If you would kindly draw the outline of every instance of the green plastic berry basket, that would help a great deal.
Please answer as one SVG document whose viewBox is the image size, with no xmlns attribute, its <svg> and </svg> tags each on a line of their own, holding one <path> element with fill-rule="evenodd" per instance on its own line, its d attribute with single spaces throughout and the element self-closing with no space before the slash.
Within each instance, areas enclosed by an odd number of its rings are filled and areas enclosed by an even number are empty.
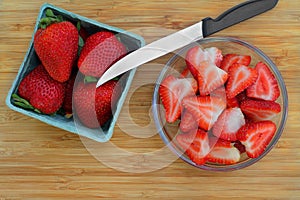
<svg viewBox="0 0 300 200">
<path fill-rule="evenodd" d="M 78 131 L 73 118 L 68 119 L 63 116 L 58 114 L 50 116 L 41 114 L 15 106 L 12 101 L 11 95 L 17 92 L 21 80 L 35 67 L 40 63 L 33 47 L 33 41 L 34 35 L 37 30 L 40 19 L 45 16 L 46 9 L 51 9 L 54 13 L 62 16 L 69 21 L 75 23 L 80 20 L 81 26 L 87 30 L 91 34 L 96 32 L 105 30 L 114 32 L 126 46 L 129 52 L 133 51 L 145 45 L 144 39 L 140 36 L 130 32 L 95 21 L 60 8 L 47 3 L 43 4 L 38 15 L 36 23 L 30 44 L 28 50 L 10 90 L 9 91 L 6 99 L 6 103 L 9 108 L 13 110 L 53 126 L 91 139 L 100 142 L 107 142 L 112 137 L 115 125 L 133 79 L 136 69 L 131 70 L 123 75 L 122 79 L 125 80 L 123 91 L 119 99 L 113 116 L 102 128 L 102 133 L 96 133 L 92 131 Z"/>
</svg>

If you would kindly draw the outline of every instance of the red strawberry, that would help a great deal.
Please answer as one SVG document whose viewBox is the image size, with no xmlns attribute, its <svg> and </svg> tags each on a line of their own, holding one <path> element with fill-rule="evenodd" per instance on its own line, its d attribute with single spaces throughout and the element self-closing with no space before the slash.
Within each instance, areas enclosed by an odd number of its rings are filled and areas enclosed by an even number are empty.
<svg viewBox="0 0 300 200">
<path fill-rule="evenodd" d="M 191 160 L 198 165 L 202 165 L 205 164 L 206 160 L 206 156 L 207 156 L 210 150 L 208 135 L 205 131 L 204 131 L 200 129 L 187 133 L 183 133 L 176 136 L 176 140 L 180 146 L 186 153 Z"/>
<path fill-rule="evenodd" d="M 112 32 L 105 31 L 101 31 L 94 34 L 88 37 L 81 51 L 80 56 L 78 61 L 78 65 L 79 69 L 84 75 L 96 77 L 101 77 L 104 72 L 115 62 L 125 55 L 127 52 L 126 48 L 116 37 Z"/>
<path fill-rule="evenodd" d="M 76 72 L 72 73 L 70 79 L 66 82 L 65 89 L 65 96 L 64 101 L 62 107 L 64 110 L 66 114 L 72 114 L 72 103 L 73 89 L 76 77 L 76 73 L 74 73 Z"/>
<path fill-rule="evenodd" d="M 238 149 L 236 148 L 228 141 L 220 140 L 220 139 L 211 143 L 213 143 L 213 144 L 209 153 L 207 157 L 207 161 L 209 162 L 227 165 L 237 163 L 240 159 L 240 153 Z"/>
<path fill-rule="evenodd" d="M 226 103 L 221 99 L 214 97 L 206 96 L 202 97 L 201 96 L 197 97 L 187 97 L 183 99 L 182 104 L 195 118 L 195 121 L 197 121 L 199 127 L 205 130 L 209 130 L 217 120 L 219 116 L 226 107 Z"/>
<path fill-rule="evenodd" d="M 246 94 L 246 93 L 245 89 L 243 92 L 239 93 L 236 97 L 237 101 L 240 103 L 241 102 L 249 99 Z"/>
<path fill-rule="evenodd" d="M 212 61 L 208 51 L 219 51 L 217 50 L 213 50 L 203 51 L 200 46 L 196 46 L 188 50 L 186 57 L 186 62 L 187 66 L 196 80 L 198 81 L 200 95 L 204 96 L 207 95 L 214 90 L 221 86 L 226 82 L 227 78 L 227 73 L 217 67 L 215 62 L 219 62 L 219 55 L 215 55 L 216 59 Z"/>
<path fill-rule="evenodd" d="M 245 152 L 246 152 L 245 147 L 238 139 L 237 141 L 236 141 L 232 144 L 234 144 L 234 148 L 235 147 L 239 150 L 241 154 Z"/>
<path fill-rule="evenodd" d="M 259 122 L 255 122 L 246 124 L 242 127 L 239 130 L 237 135 L 238 139 L 245 147 L 247 155 L 251 158 L 255 158 L 259 156 L 263 153 L 265 149 L 272 139 L 275 133 L 276 129 L 276 125 L 271 121 L 261 121 Z"/>
<path fill-rule="evenodd" d="M 240 127 L 244 125 L 245 123 L 244 115 L 240 109 L 240 108 L 235 107 L 237 108 L 229 108 L 223 111 L 223 113 L 221 114 L 216 122 L 213 127 L 212 132 L 215 136 L 224 140 L 235 141 L 237 140 L 236 134 Z"/>
<path fill-rule="evenodd" d="M 185 78 L 189 76 L 190 72 L 188 68 L 187 67 L 185 68 L 184 69 L 180 74 L 180 78 Z"/>
<path fill-rule="evenodd" d="M 257 77 L 257 73 L 255 69 L 243 65 L 237 64 L 233 64 L 229 69 L 228 76 L 229 74 L 228 82 L 226 86 L 226 90 L 227 96 L 229 99 L 234 97 L 238 94 L 245 90 L 245 89 L 251 85 L 256 81 Z"/>
<path fill-rule="evenodd" d="M 79 34 L 83 40 L 84 41 L 86 41 L 89 35 L 85 28 L 81 27 L 80 26 Z"/>
<path fill-rule="evenodd" d="M 180 117 L 182 108 L 181 103 L 181 102 L 184 97 L 191 96 L 195 95 L 195 94 L 197 90 L 198 89 L 196 80 L 192 78 L 177 78 L 171 75 L 167 77 L 166 77 L 162 82 L 159 89 L 159 93 L 163 104 L 166 111 L 166 118 L 167 122 L 174 122 Z"/>
<path fill-rule="evenodd" d="M 21 97 L 29 101 L 30 104 L 36 109 L 45 114 L 52 114 L 56 112 L 61 106 L 63 102 L 64 98 L 65 89 L 64 84 L 57 81 L 51 78 L 43 66 L 39 65 L 30 72 L 21 82 L 18 89 L 18 92 Z"/>
<path fill-rule="evenodd" d="M 232 108 L 239 107 L 239 102 L 237 98 L 238 97 L 234 97 L 230 99 L 228 98 L 226 98 L 227 106 L 228 108 Z"/>
<path fill-rule="evenodd" d="M 222 51 L 219 49 L 215 47 L 209 47 L 211 48 L 207 48 L 203 51 L 207 52 L 210 58 L 210 62 L 211 60 L 214 64 L 215 63 L 216 66 L 220 67 L 221 63 L 223 59 Z"/>
<path fill-rule="evenodd" d="M 111 80 L 96 89 L 96 82 L 85 84 L 83 81 L 78 83 L 74 89 L 73 100 L 75 110 L 76 114 L 81 122 L 87 127 L 92 128 L 97 128 L 105 124 L 112 116 L 112 108 L 115 104 L 121 93 L 120 89 L 121 89 L 117 83 L 117 81 Z"/>
<path fill-rule="evenodd" d="M 281 106 L 277 102 L 261 100 L 253 100 L 249 99 L 242 102 L 241 103 L 240 107 L 242 111 L 246 116 L 255 121 L 265 120 L 269 120 L 276 116 L 281 110 Z"/>
<path fill-rule="evenodd" d="M 236 97 L 229 99 L 226 95 L 226 91 L 224 86 L 222 86 L 218 88 L 210 93 L 210 96 L 219 98 L 224 100 L 225 102 L 226 100 L 227 106 L 228 108 L 233 107 L 239 107 L 239 103 L 237 98 Z"/>
<path fill-rule="evenodd" d="M 223 58 L 223 59 L 221 63 L 220 68 L 227 72 L 229 71 L 229 67 L 236 63 L 247 66 L 249 65 L 251 61 L 251 57 L 247 55 L 228 54 L 226 54 Z"/>
<path fill-rule="evenodd" d="M 188 132 L 192 130 L 197 130 L 198 128 L 198 123 L 196 122 L 194 117 L 189 111 L 185 110 L 182 115 L 180 123 L 180 130 L 183 132 Z"/>
<path fill-rule="evenodd" d="M 255 67 L 258 73 L 258 77 L 255 83 L 246 90 L 247 92 L 247 96 L 264 100 L 274 101 L 280 96 L 280 92 L 277 81 L 275 77 L 270 70 L 267 65 L 266 66 L 263 62 L 259 62 Z"/>
<path fill-rule="evenodd" d="M 191 64 L 191 73 L 195 76 L 197 73 L 194 72 L 194 70 L 192 70 L 194 65 L 199 65 L 200 63 L 205 61 L 214 63 L 215 65 L 220 66 L 221 60 L 222 62 L 223 56 L 221 50 L 215 47 L 207 48 L 203 50 L 200 46 L 195 46 L 188 50 L 187 54 L 186 55 L 186 61 L 187 65 Z"/>
<path fill-rule="evenodd" d="M 44 29 L 39 29 L 36 33 L 34 37 L 34 48 L 37 54 L 45 68 L 51 77 L 55 80 L 60 82 L 64 82 L 68 80 L 70 76 L 74 63 L 77 57 L 78 44 L 79 36 L 78 32 L 75 26 L 71 22 L 63 21 L 65 22 L 54 23 L 50 25 Z"/>
<path fill-rule="evenodd" d="M 226 91 L 224 86 L 222 86 L 214 90 L 210 93 L 210 96 L 223 99 L 225 102 L 226 100 Z"/>
</svg>

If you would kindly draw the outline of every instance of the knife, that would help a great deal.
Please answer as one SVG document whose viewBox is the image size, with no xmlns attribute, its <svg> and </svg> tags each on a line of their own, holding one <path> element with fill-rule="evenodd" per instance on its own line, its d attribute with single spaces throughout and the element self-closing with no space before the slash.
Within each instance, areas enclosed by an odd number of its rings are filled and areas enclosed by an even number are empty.
<svg viewBox="0 0 300 200">
<path fill-rule="evenodd" d="M 98 87 L 106 82 L 127 71 L 169 53 L 205 37 L 248 19 L 265 12 L 275 7 L 279 0 L 250 0 L 233 7 L 222 14 L 215 19 L 208 17 L 195 24 L 184 29 L 162 38 L 147 45 L 129 54 L 118 61 L 109 68 L 100 78 L 97 83 L 96 87 Z"/>
</svg>

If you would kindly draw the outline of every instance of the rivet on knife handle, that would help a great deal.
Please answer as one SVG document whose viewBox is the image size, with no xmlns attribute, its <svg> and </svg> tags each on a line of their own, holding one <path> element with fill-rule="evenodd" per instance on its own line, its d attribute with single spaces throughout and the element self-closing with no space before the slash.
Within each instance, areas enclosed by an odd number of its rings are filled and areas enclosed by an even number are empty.
<svg viewBox="0 0 300 200">
<path fill-rule="evenodd" d="M 248 19 L 265 12 L 275 7 L 278 2 L 278 0 L 250 0 L 252 1 L 247 1 L 236 6 L 228 10 L 215 19 L 210 18 L 210 17 L 203 19 L 203 36 L 205 37 L 224 29 L 228 27 Z"/>
</svg>

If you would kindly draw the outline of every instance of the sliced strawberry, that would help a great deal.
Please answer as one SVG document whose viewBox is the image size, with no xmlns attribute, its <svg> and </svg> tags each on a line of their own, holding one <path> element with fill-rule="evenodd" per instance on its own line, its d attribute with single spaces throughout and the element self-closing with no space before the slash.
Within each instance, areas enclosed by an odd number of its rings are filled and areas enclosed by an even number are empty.
<svg viewBox="0 0 300 200">
<path fill-rule="evenodd" d="M 229 99 L 226 94 L 226 91 L 224 86 L 222 86 L 218 88 L 210 93 L 210 96 L 216 97 L 224 100 L 225 102 L 226 100 L 227 106 L 228 108 L 239 107 L 239 102 L 237 98 L 236 97 Z"/>
<path fill-rule="evenodd" d="M 185 68 L 184 69 L 180 74 L 180 78 L 185 78 L 189 76 L 190 72 L 190 71 L 187 67 Z"/>
<path fill-rule="evenodd" d="M 180 123 L 180 130 L 183 132 L 188 132 L 192 130 L 197 130 L 198 128 L 198 124 L 196 120 L 195 122 L 195 118 L 189 111 L 185 110 L 182 115 Z"/>
<path fill-rule="evenodd" d="M 219 49 L 215 47 L 213 47 L 207 48 L 203 50 L 200 46 L 197 46 L 190 48 L 186 55 L 186 61 L 187 65 L 191 64 L 192 65 L 191 67 L 199 65 L 201 62 L 208 61 L 213 63 L 217 66 L 219 67 L 223 59 L 222 51 Z M 195 71 L 191 70 L 192 74 L 196 77 L 197 73 L 192 73 Z"/>
<path fill-rule="evenodd" d="M 197 79 L 199 88 L 199 92 L 201 96 L 205 96 L 211 93 L 211 92 L 219 87 L 224 85 L 227 80 L 228 76 L 228 74 L 219 68 L 214 64 L 210 62 L 205 61 L 199 64 L 201 65 L 197 66 L 196 65 L 197 74 L 198 72 Z"/>
<path fill-rule="evenodd" d="M 180 117 L 182 108 L 181 106 L 181 102 L 183 98 L 187 96 L 194 96 L 198 88 L 197 86 L 197 82 L 192 78 L 182 78 L 182 79 L 174 77 L 175 76 L 170 75 L 162 81 L 162 82 L 159 89 L 159 93 L 163 104 L 166 111 L 166 118 L 167 122 L 174 122 Z"/>
<path fill-rule="evenodd" d="M 193 131 L 188 133 L 183 133 L 176 136 L 176 140 L 180 146 L 185 152 L 192 161 L 198 165 L 202 165 L 206 163 L 207 158 L 206 158 L 210 150 L 208 135 L 204 130 L 198 129 L 197 131 Z"/>
<path fill-rule="evenodd" d="M 210 58 L 210 60 L 214 63 L 215 63 L 216 66 L 220 67 L 221 63 L 223 59 L 222 51 L 219 49 L 215 47 L 209 47 L 211 48 L 206 48 L 205 50 L 208 54 Z"/>
<path fill-rule="evenodd" d="M 236 63 L 247 66 L 249 65 L 251 61 L 251 57 L 248 55 L 244 55 L 230 54 L 226 54 L 223 58 L 223 59 L 221 63 L 220 68 L 227 72 L 228 72 L 230 66 L 231 66 Z"/>
<path fill-rule="evenodd" d="M 255 83 L 246 90 L 247 92 L 247 96 L 250 97 L 261 99 L 265 100 L 274 101 L 280 96 L 280 92 L 277 81 L 275 77 L 267 65 L 262 62 L 259 62 L 255 67 L 258 73 L 258 77 Z"/>
<path fill-rule="evenodd" d="M 251 158 L 255 158 L 259 156 L 263 153 L 265 149 L 272 139 L 275 133 L 276 129 L 276 125 L 271 121 L 261 121 L 259 122 L 255 122 L 246 124 L 242 127 L 239 130 L 237 135 L 238 139 L 245 147 L 247 155 Z"/>
<path fill-rule="evenodd" d="M 241 154 L 245 152 L 246 152 L 245 147 L 238 139 L 237 141 L 236 141 L 233 143 L 234 147 L 235 147 L 239 150 Z"/>
<path fill-rule="evenodd" d="M 229 99 L 234 97 L 238 94 L 245 90 L 245 89 L 251 85 L 256 81 L 257 77 L 257 73 L 255 69 L 248 67 L 244 65 L 238 64 L 233 64 L 229 69 L 228 76 L 229 74 L 228 82 L 226 86 L 226 90 L 227 96 Z"/>
<path fill-rule="evenodd" d="M 234 97 L 230 99 L 228 97 L 226 101 L 227 102 L 227 106 L 228 108 L 232 108 L 239 107 L 239 102 L 237 98 L 238 97 Z"/>
<path fill-rule="evenodd" d="M 204 96 L 207 95 L 214 90 L 223 85 L 226 81 L 228 77 L 227 73 L 216 66 L 215 61 L 211 61 L 211 57 L 209 52 L 208 51 L 204 51 L 198 46 L 191 48 L 187 53 L 186 58 L 186 62 L 187 66 L 194 77 L 198 82 L 200 95 Z M 220 55 L 214 55 L 214 56 L 218 57 L 213 59 L 219 59 Z M 219 51 L 217 50 L 213 50 L 212 48 L 211 52 L 215 51 Z"/>
<path fill-rule="evenodd" d="M 232 141 L 236 141 L 237 139 L 236 134 L 240 127 L 244 125 L 245 121 L 244 116 L 240 108 L 236 107 L 234 108 L 229 108 L 223 111 L 223 113 L 221 114 L 216 122 L 213 127 L 212 132 L 215 136 L 224 140 Z"/>
<path fill-rule="evenodd" d="M 246 94 L 246 93 L 245 89 L 243 92 L 239 93 L 236 97 L 239 103 L 240 103 L 245 100 L 249 99 Z"/>
<path fill-rule="evenodd" d="M 232 164 L 237 163 L 240 159 L 240 154 L 239 150 L 232 145 L 229 141 L 221 140 L 220 139 L 215 142 L 213 142 L 213 145 L 211 150 L 207 157 L 207 161 L 210 162 L 215 163 L 228 165 L 226 164 Z"/>
<path fill-rule="evenodd" d="M 222 86 L 212 91 L 210 94 L 211 97 L 215 97 L 221 99 L 225 102 L 227 98 L 226 95 L 226 93 L 225 86 Z"/>
<path fill-rule="evenodd" d="M 265 120 L 269 120 L 276 116 L 281 110 L 281 107 L 279 103 L 271 101 L 259 100 L 255 100 L 249 99 L 242 102 L 241 103 L 240 107 L 242 111 L 246 116 L 255 121 Z"/>
<path fill-rule="evenodd" d="M 205 130 L 209 130 L 217 120 L 219 116 L 226 107 L 226 103 L 222 99 L 214 97 L 208 96 L 201 97 L 203 96 L 201 96 L 197 97 L 193 96 L 195 97 L 188 97 L 183 99 L 182 104 L 195 118 L 194 120 L 197 121 L 199 127 Z"/>
<path fill-rule="evenodd" d="M 186 54 L 185 60 L 186 62 L 187 67 L 190 71 L 192 75 L 193 75 L 196 80 L 198 76 L 198 71 L 196 67 L 197 66 L 202 62 L 208 60 L 209 60 L 208 53 L 205 52 L 201 47 L 197 46 L 195 46 L 188 50 L 188 51 Z"/>
</svg>

